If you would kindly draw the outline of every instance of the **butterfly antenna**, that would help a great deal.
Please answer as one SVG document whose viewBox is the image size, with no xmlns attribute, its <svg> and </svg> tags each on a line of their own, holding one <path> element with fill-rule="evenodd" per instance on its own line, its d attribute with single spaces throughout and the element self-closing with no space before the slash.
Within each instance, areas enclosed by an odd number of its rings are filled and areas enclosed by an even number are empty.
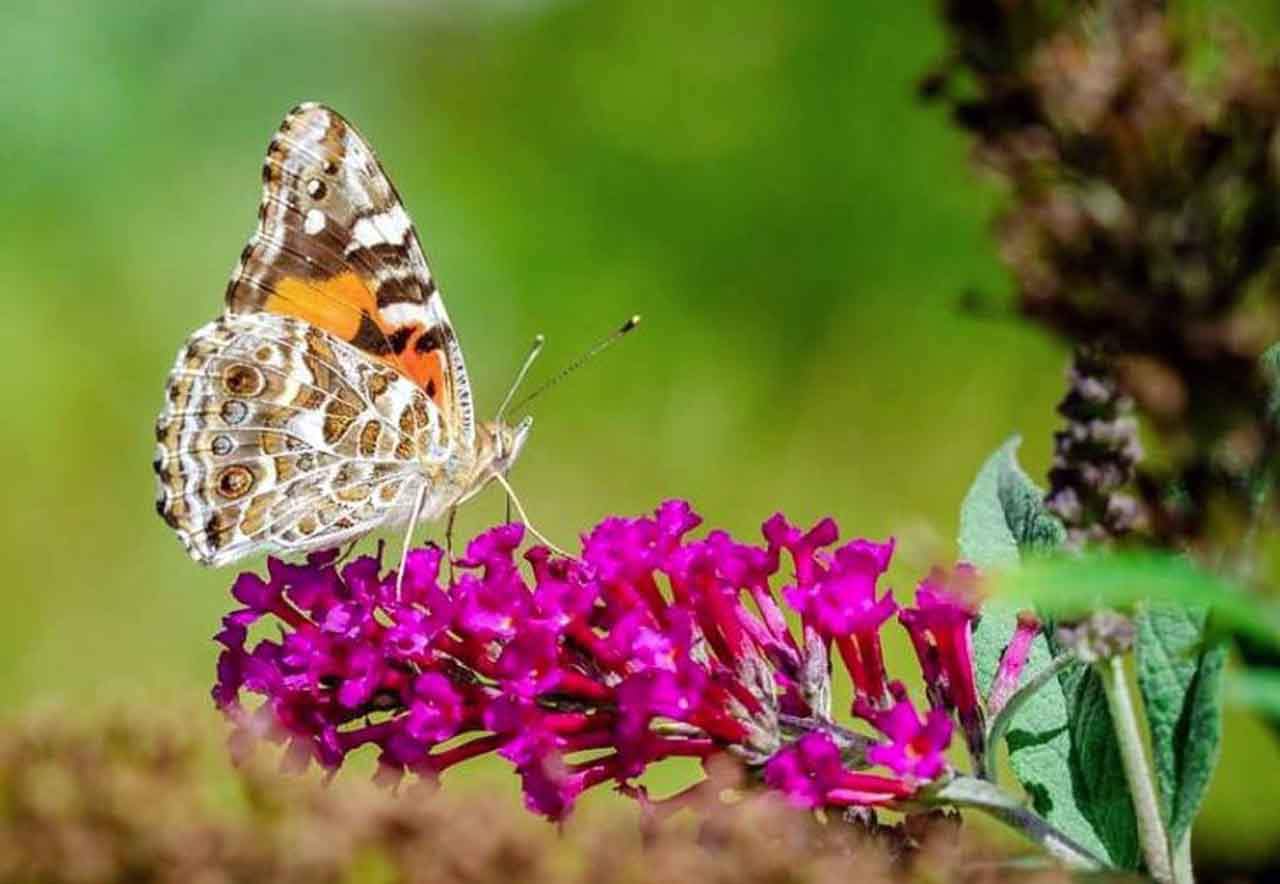
<svg viewBox="0 0 1280 884">
<path fill-rule="evenodd" d="M 509 500 L 514 506 L 522 522 L 532 535 L 541 543 L 557 554 L 567 558 L 577 558 L 563 549 L 562 549 L 547 538 L 533 526 L 518 497 L 505 477 L 499 473 L 495 473 L 493 477 L 504 488 Z"/>
<path fill-rule="evenodd" d="M 540 353 L 545 343 L 545 337 L 541 334 L 537 334 L 534 338 L 530 349 L 509 390 L 496 413 L 495 421 L 500 421 L 512 399 L 527 375 L 533 363 Z"/>
<path fill-rule="evenodd" d="M 558 372 L 518 403 L 513 410 L 519 411 L 539 396 L 558 384 L 568 376 L 604 351 L 638 326 L 642 317 L 638 314 L 631 317 L 617 329 L 594 346 Z"/>
</svg>

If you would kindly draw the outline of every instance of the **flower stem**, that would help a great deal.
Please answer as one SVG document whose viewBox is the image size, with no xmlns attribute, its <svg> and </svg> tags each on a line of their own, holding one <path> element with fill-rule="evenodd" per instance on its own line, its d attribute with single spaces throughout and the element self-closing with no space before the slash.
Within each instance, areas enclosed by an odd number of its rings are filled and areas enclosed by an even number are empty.
<svg viewBox="0 0 1280 884">
<path fill-rule="evenodd" d="M 1180 844 L 1175 847 L 1173 853 L 1173 878 L 1174 884 L 1195 884 L 1191 853 L 1191 834 L 1189 830 L 1184 836 Z"/>
<path fill-rule="evenodd" d="M 866 751 L 875 741 L 862 734 L 844 727 L 833 721 L 816 717 L 799 717 L 782 713 L 778 717 L 781 724 L 788 730 L 797 735 L 801 735 L 811 732 L 820 732 L 829 736 L 840 750 L 845 762 L 856 767 L 864 766 Z"/>
<path fill-rule="evenodd" d="M 993 783 L 997 781 L 998 744 L 1011 724 L 1013 719 L 1028 700 L 1066 669 L 1080 661 L 1075 652 L 1067 651 L 1054 658 L 1011 695 L 996 714 L 988 730 L 986 741 L 987 751 L 982 772 L 982 778 Z"/>
<path fill-rule="evenodd" d="M 1169 844 L 1156 794 L 1153 775 L 1148 763 L 1124 668 L 1124 657 L 1117 655 L 1095 663 L 1103 684 L 1135 812 L 1139 837 L 1148 873 L 1157 881 L 1166 884 L 1173 881 Z"/>
<path fill-rule="evenodd" d="M 930 807 L 942 804 L 979 810 L 1017 830 L 1069 868 L 1081 871 L 1103 871 L 1110 868 L 1108 863 L 1053 827 L 1015 798 L 991 783 L 974 777 L 956 776 L 927 798 Z"/>
</svg>

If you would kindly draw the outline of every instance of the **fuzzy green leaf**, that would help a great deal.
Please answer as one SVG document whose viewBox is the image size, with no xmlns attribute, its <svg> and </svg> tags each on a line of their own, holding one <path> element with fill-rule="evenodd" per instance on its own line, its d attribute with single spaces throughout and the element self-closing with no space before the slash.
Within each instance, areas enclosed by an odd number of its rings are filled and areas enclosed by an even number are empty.
<svg viewBox="0 0 1280 884">
<path fill-rule="evenodd" d="M 1013 467 L 1016 450 L 1020 440 L 1015 436 L 994 452 L 983 465 L 963 501 L 960 514 L 960 529 L 958 541 L 961 555 L 964 559 L 985 570 L 1004 568 L 1018 564 L 1020 557 L 1017 542 L 1006 518 L 1000 496 L 1001 474 Z"/>
<path fill-rule="evenodd" d="M 1137 866 L 1136 830 L 1121 769 L 1118 762 L 1104 771 L 1084 760 L 1095 756 L 1079 751 L 1086 744 L 1090 753 L 1116 751 L 1103 696 L 1090 693 L 1078 706 L 1070 704 L 1063 680 L 1048 683 L 1025 703 L 1005 733 L 1012 770 L 1031 798 L 1034 810 L 1050 824 L 1091 851 L 1126 869 Z M 1050 550 L 1060 545 L 1066 534 L 1057 519 L 1042 506 L 1043 494 L 1020 467 L 1015 457 L 1019 441 L 1016 437 L 1003 444 L 982 467 L 962 505 L 959 543 L 962 557 L 985 570 L 1007 569 L 1018 564 L 1024 553 Z M 997 599 L 987 603 L 973 637 L 978 684 L 984 693 L 988 692 L 1004 648 L 1013 633 L 1019 606 Z M 1042 635 L 1033 642 L 1026 670 L 1033 673 L 1050 662 L 1049 642 Z M 1118 782 L 1125 803 L 1117 807 L 1113 797 Z M 1095 701 L 1102 698 L 1101 719 Z"/>
<path fill-rule="evenodd" d="M 1092 852 L 1115 862 L 1110 845 L 1084 805 L 1089 790 L 1080 784 L 1072 746 L 1072 717 L 1069 713 L 1065 691 L 1059 681 L 1052 681 L 1028 699 L 1013 719 L 1005 735 L 1011 769 L 1029 796 L 1033 809 L 1050 824 Z M 1003 650 L 1015 628 L 1018 609 L 994 599 L 984 606 L 982 618 L 974 632 L 974 654 L 979 688 L 984 694 L 988 693 Z M 1026 667 L 1026 672 L 1037 672 L 1051 661 L 1047 639 L 1042 634 L 1032 644 Z"/>
<path fill-rule="evenodd" d="M 1206 609 L 1166 603 L 1142 606 L 1134 620 L 1137 631 L 1136 657 L 1138 681 L 1150 726 L 1153 760 L 1171 845 L 1177 846 L 1189 831 L 1219 757 L 1222 728 L 1222 686 L 1226 644 L 1205 645 Z"/>
<path fill-rule="evenodd" d="M 1019 564 L 1021 553 L 1055 549 L 1065 538 L 1065 530 L 1059 521 L 1045 509 L 1042 502 L 1043 494 L 1019 466 L 1015 456 L 1021 440 L 1015 436 L 1006 441 L 984 464 L 966 496 L 961 508 L 959 546 L 963 558 L 985 570 L 993 570 Z"/>
<path fill-rule="evenodd" d="M 1068 712 L 1070 749 L 1068 762 L 1071 772 L 1074 797 L 1106 845 L 1106 853 L 1116 867 L 1133 870 L 1138 868 L 1141 851 L 1132 799 L 1101 676 L 1094 667 L 1082 666 L 1064 672 L 1058 677 Z"/>
<path fill-rule="evenodd" d="M 1262 374 L 1270 389 L 1267 406 L 1267 412 L 1270 419 L 1275 423 L 1280 423 L 1280 342 L 1270 346 L 1259 359 L 1259 364 Z"/>
</svg>

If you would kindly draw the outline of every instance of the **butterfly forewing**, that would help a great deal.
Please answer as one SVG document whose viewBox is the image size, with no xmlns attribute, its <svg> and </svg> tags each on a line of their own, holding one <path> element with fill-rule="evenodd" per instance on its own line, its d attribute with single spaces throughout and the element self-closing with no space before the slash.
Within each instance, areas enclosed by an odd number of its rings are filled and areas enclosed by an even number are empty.
<svg viewBox="0 0 1280 884">
<path fill-rule="evenodd" d="M 306 104 L 292 110 L 270 142 L 263 168 L 264 185 L 257 230 L 246 248 L 228 286 L 227 307 L 230 312 L 265 311 L 298 317 L 339 337 L 373 357 L 392 366 L 416 383 L 458 427 L 462 444 L 473 443 L 474 419 L 468 382 L 460 350 L 413 224 L 397 193 L 369 145 L 345 119 L 325 106 Z"/>
</svg>

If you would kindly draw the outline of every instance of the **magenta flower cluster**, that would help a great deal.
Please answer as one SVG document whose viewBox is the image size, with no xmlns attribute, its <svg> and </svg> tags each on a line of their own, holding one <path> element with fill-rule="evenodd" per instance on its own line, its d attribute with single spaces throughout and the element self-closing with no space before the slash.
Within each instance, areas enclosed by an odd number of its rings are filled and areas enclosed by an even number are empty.
<svg viewBox="0 0 1280 884">
<path fill-rule="evenodd" d="M 828 518 L 805 532 L 776 515 L 763 525 L 763 545 L 740 544 L 721 530 L 691 538 L 701 520 L 684 501 L 660 505 L 652 517 L 605 519 L 583 539 L 581 559 L 561 558 L 538 546 L 516 559 L 524 528 L 502 524 L 471 541 L 451 580 L 442 580 L 443 551 L 432 546 L 410 552 L 402 581 L 369 556 L 338 566 L 336 552 L 313 554 L 304 566 L 269 560 L 268 579 L 242 573 L 231 590 L 241 607 L 224 618 L 214 700 L 235 724 L 233 747 L 261 737 L 286 743 L 285 764 L 299 770 L 313 761 L 333 771 L 355 750 L 375 745 L 381 777 L 395 783 L 407 772 L 429 779 L 468 759 L 495 752 L 515 766 L 530 809 L 560 819 L 584 790 L 609 781 L 627 788 L 650 765 L 666 758 L 735 755 L 752 774 L 800 806 L 872 806 L 902 801 L 951 772 L 944 755 L 952 734 L 952 717 L 978 710 L 968 635 L 973 610 L 948 588 L 972 575 L 934 573 L 921 587 L 921 607 L 900 611 L 890 592 L 878 593 L 877 582 L 888 566 L 894 544 L 855 540 L 836 547 L 838 527 Z M 920 655 L 933 707 L 922 716 L 885 669 L 879 631 L 897 613 L 910 631 Z M 836 723 L 830 712 L 831 665 L 838 658 L 848 670 L 856 692 L 851 712 L 868 726 L 864 732 Z M 799 617 L 793 630 L 783 603 Z M 780 577 L 786 555 L 791 578 Z"/>
</svg>

